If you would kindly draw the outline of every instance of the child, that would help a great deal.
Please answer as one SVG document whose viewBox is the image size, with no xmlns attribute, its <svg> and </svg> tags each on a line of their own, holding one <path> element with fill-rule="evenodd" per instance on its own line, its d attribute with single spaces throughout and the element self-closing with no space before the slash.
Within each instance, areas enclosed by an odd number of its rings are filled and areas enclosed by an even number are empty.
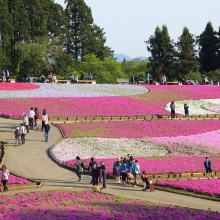
<svg viewBox="0 0 220 220">
<path fill-rule="evenodd" d="M 14 133 L 15 137 L 15 146 L 19 145 L 20 147 L 20 137 L 21 135 L 19 127 L 17 127 Z"/>
<path fill-rule="evenodd" d="M 143 171 L 141 177 L 141 178 L 143 182 L 143 187 L 142 191 L 146 191 L 146 190 L 150 189 L 150 185 L 147 175 L 145 171 Z"/>
<path fill-rule="evenodd" d="M 154 184 L 152 180 L 150 178 L 148 182 L 149 182 L 150 190 L 150 192 L 153 192 L 154 190 Z"/>
<path fill-rule="evenodd" d="M 128 170 L 127 173 L 127 178 L 129 185 L 131 185 L 131 181 L 133 181 L 133 176 L 130 170 Z"/>
</svg>

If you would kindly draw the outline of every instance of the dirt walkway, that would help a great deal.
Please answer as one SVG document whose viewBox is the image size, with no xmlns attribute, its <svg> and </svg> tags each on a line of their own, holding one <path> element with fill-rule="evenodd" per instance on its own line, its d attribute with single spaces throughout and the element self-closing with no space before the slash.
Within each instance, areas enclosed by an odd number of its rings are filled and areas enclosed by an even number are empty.
<svg viewBox="0 0 220 220">
<path fill-rule="evenodd" d="M 27 135 L 25 144 L 18 147 L 14 147 L 14 138 L 13 134 L 14 130 L 21 121 L 15 121 L 13 120 L 0 118 L 0 123 L 1 141 L 7 142 L 6 147 L 6 156 L 4 162 L 12 173 L 35 180 L 42 181 L 44 185 L 42 189 L 33 189 L 36 190 L 50 190 L 61 189 L 86 190 L 91 190 L 91 185 L 89 184 L 91 177 L 87 176 L 83 176 L 83 180 L 79 183 L 75 173 L 58 165 L 53 161 L 52 161 L 48 155 L 48 149 L 62 139 L 62 137 L 58 129 L 51 125 L 51 137 L 48 143 L 44 141 L 44 134 L 42 131 L 32 130 Z M 214 211 L 219 211 L 219 207 L 220 203 L 212 201 L 186 196 L 160 191 L 155 191 L 154 193 L 146 192 L 142 192 L 139 187 L 135 188 L 131 186 L 124 186 L 111 180 L 107 181 L 107 188 L 104 192 L 125 197 L 137 199 L 141 199 L 150 201 L 176 205 L 206 210 L 210 209 Z M 16 192 L 9 192 L 10 194 L 14 194 Z M 32 190 L 24 190 L 27 191 L 34 191 Z"/>
</svg>

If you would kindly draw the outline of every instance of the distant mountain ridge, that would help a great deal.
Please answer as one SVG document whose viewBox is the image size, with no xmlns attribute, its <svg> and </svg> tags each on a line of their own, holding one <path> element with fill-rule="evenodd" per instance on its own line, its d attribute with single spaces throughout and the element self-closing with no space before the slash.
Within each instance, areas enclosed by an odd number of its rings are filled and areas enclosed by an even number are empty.
<svg viewBox="0 0 220 220">
<path fill-rule="evenodd" d="M 139 56 L 141 57 L 132 58 L 124 54 L 114 54 L 114 58 L 116 58 L 118 62 L 123 62 L 124 58 L 126 61 L 131 61 L 135 59 L 145 60 L 149 60 L 148 59 L 147 57 Z"/>
</svg>

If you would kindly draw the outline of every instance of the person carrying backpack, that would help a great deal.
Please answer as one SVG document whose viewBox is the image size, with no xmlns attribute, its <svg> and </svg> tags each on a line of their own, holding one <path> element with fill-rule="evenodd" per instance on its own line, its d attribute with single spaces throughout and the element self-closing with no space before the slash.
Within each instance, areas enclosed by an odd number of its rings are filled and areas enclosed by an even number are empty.
<svg viewBox="0 0 220 220">
<path fill-rule="evenodd" d="M 19 127 L 17 127 L 14 133 L 15 137 L 15 146 L 18 146 L 16 145 L 20 146 L 20 136 L 21 136 Z"/>
<path fill-rule="evenodd" d="M 137 180 L 137 176 L 139 172 L 140 174 L 140 167 L 138 163 L 138 160 L 135 160 L 135 162 L 132 166 L 132 168 L 131 168 L 134 179 L 134 187 L 137 187 L 137 183 L 138 185 Z"/>
</svg>

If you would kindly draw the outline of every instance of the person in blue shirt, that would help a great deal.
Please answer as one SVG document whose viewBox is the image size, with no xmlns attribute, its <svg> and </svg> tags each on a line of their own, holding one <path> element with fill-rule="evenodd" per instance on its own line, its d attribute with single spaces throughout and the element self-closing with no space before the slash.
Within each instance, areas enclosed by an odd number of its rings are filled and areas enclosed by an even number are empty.
<svg viewBox="0 0 220 220">
<path fill-rule="evenodd" d="M 211 165 L 211 162 L 208 158 L 207 156 L 205 162 L 204 160 L 204 164 L 206 171 L 206 177 L 208 177 L 208 173 L 212 174 L 211 175 L 211 177 L 213 177 Z"/>
</svg>

